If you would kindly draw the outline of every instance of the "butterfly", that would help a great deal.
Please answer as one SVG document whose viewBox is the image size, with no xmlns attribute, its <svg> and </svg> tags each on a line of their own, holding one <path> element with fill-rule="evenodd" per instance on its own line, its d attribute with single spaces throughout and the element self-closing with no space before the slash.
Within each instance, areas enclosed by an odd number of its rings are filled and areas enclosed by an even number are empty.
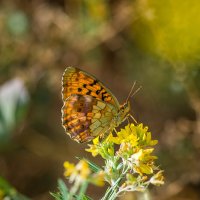
<svg viewBox="0 0 200 200">
<path fill-rule="evenodd" d="M 62 82 L 62 94 L 63 106 L 61 111 L 62 113 L 62 124 L 64 128 L 66 133 L 74 140 L 80 143 L 88 142 L 98 136 L 105 137 L 103 136 L 107 135 L 117 127 L 130 116 L 130 103 L 127 98 L 126 102 L 121 106 L 118 101 L 108 88 L 103 85 L 103 83 L 98 80 L 93 76 L 77 68 L 73 67 L 67 67 L 63 73 Z"/>
</svg>

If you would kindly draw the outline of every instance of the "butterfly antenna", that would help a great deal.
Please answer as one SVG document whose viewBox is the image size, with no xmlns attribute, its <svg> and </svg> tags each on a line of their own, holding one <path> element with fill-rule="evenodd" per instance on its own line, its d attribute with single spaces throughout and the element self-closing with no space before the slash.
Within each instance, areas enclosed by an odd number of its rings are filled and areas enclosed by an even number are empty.
<svg viewBox="0 0 200 200">
<path fill-rule="evenodd" d="M 125 103 L 126 102 L 127 103 L 130 97 L 132 97 L 131 93 L 132 93 L 136 83 L 136 81 L 135 81 L 132 86 L 127 98 L 126 99 Z"/>
<path fill-rule="evenodd" d="M 143 87 L 141 86 L 139 87 L 135 90 L 131 96 L 131 99 L 137 92 L 138 94 L 139 90 Z"/>
</svg>

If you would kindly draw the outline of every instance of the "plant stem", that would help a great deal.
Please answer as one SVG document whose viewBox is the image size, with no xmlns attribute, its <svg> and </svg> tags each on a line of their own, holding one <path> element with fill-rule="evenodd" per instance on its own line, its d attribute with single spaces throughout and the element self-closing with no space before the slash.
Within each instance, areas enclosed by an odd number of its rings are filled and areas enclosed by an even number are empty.
<svg viewBox="0 0 200 200">
<path fill-rule="evenodd" d="M 77 200 L 82 200 L 83 199 L 83 195 L 84 195 L 86 191 L 88 186 L 88 182 L 84 182 L 81 186 Z"/>
<path fill-rule="evenodd" d="M 105 194 L 103 198 L 100 199 L 103 200 L 109 200 L 107 199 L 111 200 L 114 200 L 117 196 L 116 197 L 117 193 L 117 190 L 118 184 L 121 180 L 121 176 L 120 178 L 118 178 L 113 186 L 109 188 L 108 189 Z"/>
</svg>

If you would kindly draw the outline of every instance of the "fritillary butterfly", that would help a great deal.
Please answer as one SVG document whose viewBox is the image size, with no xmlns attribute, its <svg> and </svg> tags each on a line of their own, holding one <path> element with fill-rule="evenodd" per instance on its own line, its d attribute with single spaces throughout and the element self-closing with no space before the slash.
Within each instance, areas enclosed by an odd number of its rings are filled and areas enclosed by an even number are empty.
<svg viewBox="0 0 200 200">
<path fill-rule="evenodd" d="M 124 105 L 120 105 L 118 101 L 108 88 L 107 88 L 98 80 L 93 76 L 77 68 L 73 67 L 67 67 L 64 72 L 62 79 L 62 97 L 64 104 L 62 108 L 62 124 L 67 134 L 74 140 L 81 143 L 90 141 L 91 140 L 98 136 L 105 136 L 122 123 L 129 115 L 130 109 L 130 104 L 127 100 Z"/>
</svg>

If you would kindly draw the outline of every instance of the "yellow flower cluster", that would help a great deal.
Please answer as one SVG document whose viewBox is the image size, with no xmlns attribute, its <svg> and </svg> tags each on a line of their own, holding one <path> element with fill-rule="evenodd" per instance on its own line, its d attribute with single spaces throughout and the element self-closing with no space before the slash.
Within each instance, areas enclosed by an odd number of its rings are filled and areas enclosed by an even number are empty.
<svg viewBox="0 0 200 200">
<path fill-rule="evenodd" d="M 101 168 L 97 166 L 93 163 L 84 159 L 79 161 L 77 165 L 72 164 L 66 161 L 64 165 L 65 170 L 64 175 L 69 178 L 69 182 L 74 183 L 70 193 L 72 194 L 76 194 L 78 190 L 82 190 L 81 187 L 84 188 L 84 184 L 91 183 L 100 186 L 104 185 L 104 181 L 108 182 L 110 186 L 102 200 L 111 199 L 115 199 L 122 193 L 129 191 L 144 191 L 150 184 L 159 185 L 165 184 L 164 183 L 163 171 L 159 169 L 159 167 L 155 165 L 155 160 L 158 158 L 152 154 L 154 150 L 153 146 L 157 144 L 157 140 L 152 140 L 151 136 L 151 132 L 148 131 L 148 127 L 144 127 L 143 124 L 136 125 L 132 124 L 128 124 L 125 128 L 118 132 L 111 133 L 107 138 L 100 142 L 99 137 L 94 139 L 92 144 L 89 144 L 89 148 L 85 150 L 89 152 L 94 156 L 100 155 L 104 159 L 105 165 Z M 96 170 L 92 169 L 91 165 L 92 166 L 96 166 Z"/>
<path fill-rule="evenodd" d="M 99 186 L 103 186 L 104 184 L 104 175 L 103 171 L 100 171 L 96 173 L 92 173 L 92 172 L 87 161 L 83 159 L 84 160 L 80 160 L 77 165 L 75 165 L 72 163 L 70 163 L 67 161 L 64 162 L 64 170 L 65 168 L 64 175 L 65 177 L 69 177 L 69 182 L 74 182 L 77 184 L 75 185 L 80 185 L 85 182 L 89 182 L 95 185 Z"/>
<path fill-rule="evenodd" d="M 137 150 L 133 148 L 144 146 L 152 146 L 156 144 L 157 144 L 157 140 L 151 140 L 151 134 L 152 133 L 148 132 L 148 127 L 143 127 L 143 124 L 138 124 L 140 125 L 136 126 L 134 124 L 130 124 L 125 127 L 125 129 L 121 129 L 121 131 L 116 133 L 118 135 L 114 137 L 112 133 L 106 138 L 104 142 L 100 142 L 98 137 L 93 140 L 93 144 L 89 144 L 89 149 L 86 149 L 86 151 L 91 152 L 93 156 L 97 156 L 99 153 L 104 159 L 104 157 L 111 156 L 115 153 L 113 148 L 114 144 L 116 144 L 120 145 L 119 152 L 123 153 L 121 152 L 132 154 L 134 153 L 132 152 Z"/>
<path fill-rule="evenodd" d="M 93 141 L 93 144 L 89 144 L 89 148 L 85 150 L 89 152 L 94 156 L 100 155 L 105 161 L 105 165 L 104 169 L 106 181 L 110 183 L 111 186 L 115 184 L 116 181 L 120 179 L 122 184 L 119 188 L 119 192 L 130 191 L 140 191 L 145 189 L 150 183 L 156 185 L 160 185 L 164 183 L 164 178 L 162 174 L 163 172 L 156 166 L 154 162 L 157 157 L 152 155 L 152 153 L 154 150 L 153 146 L 157 144 L 157 140 L 152 140 L 151 136 L 151 132 L 148 131 L 148 127 L 144 127 L 143 124 L 136 125 L 132 124 L 128 124 L 125 128 L 115 134 L 115 135 L 111 133 L 103 142 L 99 142 L 99 138 L 95 138 Z"/>
</svg>

